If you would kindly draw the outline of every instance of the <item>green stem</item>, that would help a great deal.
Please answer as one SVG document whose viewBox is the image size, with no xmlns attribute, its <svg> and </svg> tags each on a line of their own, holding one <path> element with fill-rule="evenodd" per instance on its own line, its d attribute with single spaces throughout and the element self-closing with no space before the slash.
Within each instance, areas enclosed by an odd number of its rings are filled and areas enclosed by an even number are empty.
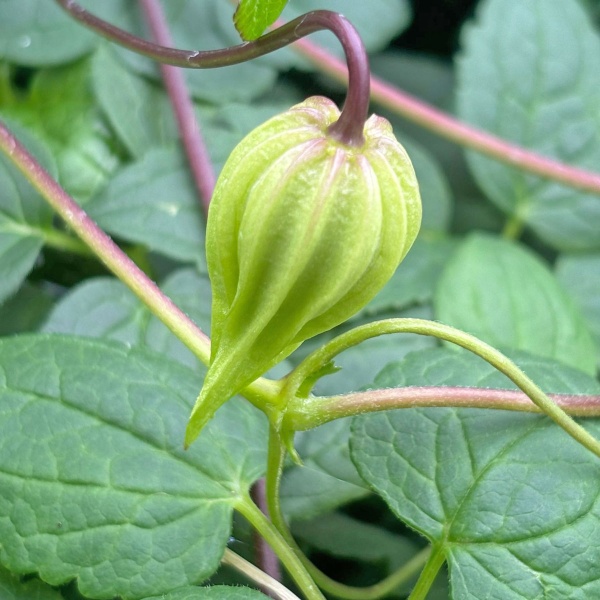
<svg viewBox="0 0 600 600">
<path fill-rule="evenodd" d="M 376 600 L 390 594 L 400 585 L 410 580 L 422 567 L 430 555 L 430 548 L 426 548 L 414 556 L 411 560 L 380 582 L 372 586 L 357 588 L 340 583 L 332 579 L 315 566 L 304 554 L 293 537 L 288 527 L 282 512 L 280 500 L 280 486 L 286 452 L 286 448 L 279 435 L 272 427 L 269 436 L 269 442 L 266 481 L 266 492 L 268 508 L 271 521 L 288 545 L 292 548 L 307 571 L 319 587 L 334 596 L 348 600 Z"/>
<path fill-rule="evenodd" d="M 42 229 L 41 232 L 45 245 L 61 251 L 70 252 L 85 257 L 93 257 L 94 255 L 88 247 L 77 238 L 56 229 Z"/>
<path fill-rule="evenodd" d="M 0 149 L 63 219 L 68 226 L 115 275 L 128 286 L 171 331 L 190 348 L 203 363 L 208 364 L 210 357 L 210 340 L 187 315 L 182 312 L 127 256 L 94 222 L 85 212 L 59 185 L 50 175 L 0 121 Z"/>
<path fill-rule="evenodd" d="M 263 537 L 275 552 L 295 582 L 305 595 L 308 600 L 325 600 L 322 594 L 297 555 L 273 524 L 249 498 L 245 498 L 235 507 Z"/>
<path fill-rule="evenodd" d="M 439 571 L 445 561 L 445 557 L 441 547 L 436 547 L 429 557 L 418 580 L 409 597 L 408 600 L 424 600 L 432 586 Z"/>
<path fill-rule="evenodd" d="M 502 236 L 507 239 L 514 240 L 518 239 L 521 235 L 524 228 L 524 224 L 523 220 L 520 215 L 516 214 L 509 218 L 506 222 L 502 231 Z"/>
<path fill-rule="evenodd" d="M 281 393 L 288 398 L 288 411 L 291 416 L 306 411 L 306 399 L 297 397 L 298 389 L 308 377 L 332 361 L 334 357 L 346 349 L 370 338 L 392 333 L 412 333 L 434 337 L 456 344 L 479 356 L 504 374 L 526 394 L 538 408 L 581 444 L 600 458 L 600 443 L 545 394 L 533 381 L 510 360 L 499 351 L 475 337 L 452 327 L 430 321 L 419 319 L 387 319 L 355 328 L 333 339 L 304 359 L 287 377 Z M 291 427 L 291 423 L 284 420 L 284 426 Z M 327 421 L 327 414 L 323 413 L 323 418 Z M 312 405 L 318 412 L 318 405 Z"/>
</svg>

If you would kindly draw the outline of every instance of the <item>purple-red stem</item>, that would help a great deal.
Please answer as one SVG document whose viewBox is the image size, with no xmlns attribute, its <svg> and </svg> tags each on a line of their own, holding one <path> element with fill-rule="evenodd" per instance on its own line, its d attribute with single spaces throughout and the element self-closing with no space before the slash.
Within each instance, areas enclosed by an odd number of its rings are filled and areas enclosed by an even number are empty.
<svg viewBox="0 0 600 600">
<path fill-rule="evenodd" d="M 56 0 L 56 2 L 77 20 L 99 34 L 129 49 L 162 63 L 189 68 L 205 69 L 229 66 L 250 60 L 282 48 L 306 36 L 321 30 L 329 30 L 338 37 L 345 53 L 348 72 L 348 93 L 340 118 L 331 128 L 331 133 L 342 142 L 352 145 L 361 145 L 363 141 L 363 128 L 367 117 L 370 95 L 370 73 L 367 54 L 362 41 L 353 25 L 341 14 L 323 10 L 313 11 L 299 17 L 254 41 L 223 49 L 208 51 L 181 50 L 153 43 L 133 35 L 91 14 L 73 0 Z"/>
<path fill-rule="evenodd" d="M 158 287 L 111 239 L 60 186 L 0 121 L 0 148 L 62 218 L 69 227 L 79 236 L 113 273 L 129 287 L 171 331 L 189 347 L 201 361 L 207 364 L 210 356 L 210 340 L 193 321 L 178 308 Z"/>
<path fill-rule="evenodd" d="M 371 80 L 371 95 L 373 100 L 411 121 L 437 134 L 458 144 L 485 154 L 502 162 L 545 178 L 557 181 L 582 191 L 600 194 L 600 174 L 583 170 L 537 154 L 515 144 L 466 124 L 391 85 L 383 80 L 373 76 Z M 345 63 L 338 59 L 322 48 L 307 40 L 299 40 L 293 47 L 321 70 L 344 84 L 347 80 L 347 71 Z"/>
<path fill-rule="evenodd" d="M 394 409 L 436 407 L 472 408 L 502 410 L 543 414 L 542 410 L 523 392 L 510 390 L 462 387 L 431 386 L 433 387 L 411 387 L 379 389 L 327 397 L 312 397 L 303 402 L 303 414 L 293 415 L 288 414 L 289 422 L 296 430 L 310 429 L 338 418 Z M 549 398 L 570 415 L 576 417 L 600 417 L 600 395 L 548 394 Z M 310 411 L 313 404 L 316 410 Z"/>
<path fill-rule="evenodd" d="M 171 103 L 195 185 L 202 203 L 205 215 L 207 215 L 215 183 L 215 176 L 206 145 L 205 145 L 183 74 L 179 67 L 161 64 L 160 69 Z M 173 44 L 167 21 L 161 6 L 159 0 L 140 0 L 148 25 L 155 40 L 162 46 L 172 46 Z M 257 566 L 265 573 L 277 581 L 281 581 L 281 570 L 277 556 L 262 536 L 256 530 L 253 535 Z M 251 494 L 254 501 L 264 513 L 269 514 L 265 494 L 265 481 L 262 477 L 252 487 Z M 264 593 L 271 596 L 269 590 L 263 589 Z"/>
<path fill-rule="evenodd" d="M 179 68 L 161 63 L 160 67 L 165 87 L 169 96 L 193 179 L 203 207 L 204 213 L 207 214 L 216 179 L 207 148 L 202 137 L 199 124 L 195 114 L 193 102 L 188 92 L 183 73 Z M 173 46 L 171 35 L 159 0 L 140 0 L 147 23 L 154 38 L 161 46 Z"/>
<path fill-rule="evenodd" d="M 279 561 L 276 555 L 264 538 L 256 529 L 253 533 L 256 564 L 263 571 L 277 581 L 282 581 L 282 576 L 281 569 Z M 266 495 L 266 485 L 265 478 L 263 477 L 254 483 L 251 489 L 251 496 L 253 501 L 261 510 L 265 516 L 269 517 L 268 505 Z M 262 592 L 271 597 L 276 597 L 268 590 L 263 588 Z"/>
</svg>

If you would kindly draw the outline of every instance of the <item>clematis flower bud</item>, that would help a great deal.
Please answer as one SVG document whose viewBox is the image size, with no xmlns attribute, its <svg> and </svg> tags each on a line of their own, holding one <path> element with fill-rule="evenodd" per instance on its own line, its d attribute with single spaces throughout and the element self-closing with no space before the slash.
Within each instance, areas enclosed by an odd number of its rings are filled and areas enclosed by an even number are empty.
<svg viewBox="0 0 600 600">
<path fill-rule="evenodd" d="M 341 114 L 333 102 L 323 97 L 312 97 L 254 130 L 234 149 L 217 182 L 208 217 L 206 244 L 208 268 L 213 290 L 211 364 L 188 425 L 186 444 L 191 443 L 219 406 L 294 351 L 305 340 L 342 323 L 368 303 L 388 281 L 416 238 L 421 222 L 421 203 L 414 169 L 404 149 L 394 137 L 389 122 L 374 115 L 365 124 L 363 146 L 348 146 L 337 140 L 327 130 Z"/>
</svg>

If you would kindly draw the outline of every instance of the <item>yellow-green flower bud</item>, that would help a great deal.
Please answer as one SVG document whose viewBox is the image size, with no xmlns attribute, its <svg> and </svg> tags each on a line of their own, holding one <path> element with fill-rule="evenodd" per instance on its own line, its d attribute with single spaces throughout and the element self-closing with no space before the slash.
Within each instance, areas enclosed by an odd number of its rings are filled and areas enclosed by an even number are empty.
<svg viewBox="0 0 600 600">
<path fill-rule="evenodd" d="M 255 129 L 234 149 L 217 182 L 208 217 L 206 245 L 208 268 L 213 290 L 211 364 L 186 432 L 186 444 L 191 443 L 218 407 L 295 350 L 304 340 L 339 325 L 359 310 L 385 285 L 411 246 L 420 228 L 421 204 L 414 169 L 404 149 L 394 137 L 389 122 L 374 115 L 366 122 L 362 147 L 348 146 L 330 136 L 327 128 L 339 118 L 338 108 L 327 98 L 313 97 Z"/>
</svg>

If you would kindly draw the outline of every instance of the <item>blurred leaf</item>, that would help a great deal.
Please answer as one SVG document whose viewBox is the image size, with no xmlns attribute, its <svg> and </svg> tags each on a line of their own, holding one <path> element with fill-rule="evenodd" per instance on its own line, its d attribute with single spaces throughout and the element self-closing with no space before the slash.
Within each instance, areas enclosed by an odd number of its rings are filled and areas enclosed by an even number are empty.
<svg viewBox="0 0 600 600">
<path fill-rule="evenodd" d="M 364 316 L 373 317 L 389 312 L 405 309 L 413 305 L 420 305 L 432 302 L 437 281 L 458 243 L 455 239 L 440 239 L 430 240 L 425 237 L 418 237 L 415 243 L 392 277 L 381 291 L 377 295 L 359 314 Z"/>
<path fill-rule="evenodd" d="M 596 343 L 597 358 L 600 362 L 600 254 L 596 254 L 572 255 L 564 255 L 560 256 L 556 266 L 556 275 L 558 280 L 579 308 Z"/>
<path fill-rule="evenodd" d="M 70 18 L 56 3 L 45 0 L 2 0 L 0 8 L 0 57 L 10 62 L 31 67 L 56 65 L 77 59 L 94 48 L 96 36 Z"/>
<path fill-rule="evenodd" d="M 3 600 L 61 600 L 62 596 L 56 591 L 38 580 L 22 581 L 18 576 L 14 575 L 0 567 L 0 598 Z"/>
<path fill-rule="evenodd" d="M 53 302 L 53 298 L 51 294 L 40 286 L 36 286 L 26 281 L 16 294 L 7 300 L 0 308 L 0 335 L 8 335 L 30 331 L 35 331 L 41 324 L 52 307 Z"/>
<path fill-rule="evenodd" d="M 413 557 L 419 549 L 416 543 L 398 535 L 393 534 L 379 527 L 352 518 L 340 513 L 331 513 L 309 521 L 303 521 L 293 528 L 294 535 L 314 548 L 331 556 L 376 564 L 386 567 L 386 572 L 391 572 L 399 568 Z M 416 581 L 416 577 L 412 580 L 407 581 L 395 590 L 395 594 L 408 594 Z"/>
<path fill-rule="evenodd" d="M 227 2 L 214 2 L 214 0 L 196 0 L 192 2 L 180 0 L 170 0 L 164 7 L 175 46 L 182 49 L 203 51 L 223 48 L 240 43 L 232 23 L 232 6 Z M 186 81 L 194 98 L 219 105 L 231 102 L 247 102 L 269 91 L 275 80 L 277 73 L 272 67 L 256 61 L 219 68 L 185 70 Z M 155 79 L 159 76 L 154 62 L 141 56 L 119 48 L 118 53 L 127 65 L 137 72 Z M 124 18 L 120 23 L 139 35 L 145 35 L 139 19 L 133 22 Z M 225 14 L 234 40 L 223 33 L 220 22 Z"/>
<path fill-rule="evenodd" d="M 297 433 L 295 439 L 295 446 L 302 458 L 303 466 L 292 466 L 284 471 L 281 489 L 281 500 L 284 512 L 290 520 L 304 520 L 329 512 L 339 506 L 368 495 L 369 491 L 363 483 L 350 459 L 348 445 L 350 430 L 350 419 L 340 419 L 307 432 Z"/>
<path fill-rule="evenodd" d="M 401 141 L 409 155 L 416 173 L 419 185 L 423 208 L 423 213 L 421 230 L 438 232 L 447 230 L 450 222 L 453 199 L 448 183 L 443 172 L 432 156 L 423 148 L 414 142 L 403 138 Z"/>
<path fill-rule="evenodd" d="M 266 28 L 273 24 L 280 15 L 288 0 L 240 0 L 234 15 L 234 22 L 237 29 L 243 39 L 247 41 L 256 39 L 264 32 Z"/>
<path fill-rule="evenodd" d="M 283 14 L 284 19 L 288 21 L 296 17 L 311 11 L 324 9 L 343 14 L 357 29 L 368 51 L 375 52 L 384 48 L 408 26 L 411 18 L 411 10 L 410 3 L 405 0 L 371 0 L 367 2 L 350 2 L 346 0 L 293 0 L 286 5 Z M 344 57 L 340 43 L 330 32 L 320 33 L 310 36 L 310 40 L 333 52 L 337 56 Z"/>
<path fill-rule="evenodd" d="M 43 331 L 89 337 L 98 337 L 120 341 L 129 345 L 146 347 L 193 368 L 199 368 L 198 360 L 133 294 L 123 283 L 111 278 L 97 278 L 86 281 L 74 288 L 58 302 L 43 327 Z M 210 319 L 211 297 L 209 280 L 191 269 L 180 269 L 167 278 L 161 288 L 172 300 L 206 332 L 210 334 Z"/>
<path fill-rule="evenodd" d="M 16 572 L 38 572 L 43 580 L 56 585 L 77 578 L 82 594 L 103 599 L 118 595 L 126 599 L 141 598 L 201 582 L 216 570 L 230 534 L 232 511 L 237 502 L 244 501 L 250 485 L 263 473 L 265 420 L 248 402 L 228 402 L 188 452 L 183 450 L 182 441 L 187 418 L 202 382 L 197 373 L 162 356 L 112 342 L 59 336 L 39 335 L 5 339 L 0 342 L 0 394 L 3 417 L 0 421 L 0 527 L 2 562 Z"/>
<path fill-rule="evenodd" d="M 48 144 L 56 159 L 61 186 L 82 203 L 104 184 L 118 163 L 118 158 L 110 148 L 108 132 L 95 103 L 91 88 L 90 65 L 89 60 L 82 60 L 68 66 L 41 70 L 35 74 L 26 95 L 14 93 L 17 99 L 6 103 L 4 111 L 40 134 Z"/>
<path fill-rule="evenodd" d="M 143 600 L 261 600 L 267 597 L 255 590 L 246 587 L 220 586 L 205 587 L 207 588 L 191 587 L 184 588 L 149 598 Z"/>
<path fill-rule="evenodd" d="M 17 290 L 32 268 L 44 243 L 44 231 L 51 228 L 52 210 L 8 159 L 0 154 L 0 304 Z M 49 150 L 41 140 L 30 132 L 12 122 L 6 123 L 12 132 L 50 173 L 56 176 L 56 167 Z"/>
<path fill-rule="evenodd" d="M 544 416 L 472 409 L 437 408 L 396 410 L 355 418 L 351 441 L 351 454 L 362 476 L 384 499 L 399 518 L 425 536 L 443 552 L 449 563 L 453 600 L 465 600 L 496 597 L 505 600 L 537 600 L 543 597 L 587 599 L 600 595 L 600 467 L 599 460 Z M 462 385 L 507 387 L 511 385 L 505 377 L 495 375 L 492 368 L 464 352 L 438 349 L 411 355 L 404 362 L 387 368 L 376 380 L 377 386 L 416 385 Z M 547 391 L 570 393 L 599 393 L 599 383 L 579 372 L 549 360 L 520 358 L 516 361 Z M 597 419 L 585 421 L 586 428 L 599 437 L 600 425 Z"/>
<path fill-rule="evenodd" d="M 86 206 L 89 213 L 104 230 L 125 240 L 142 244 L 150 249 L 180 261 L 198 264 L 201 268 L 204 264 L 204 221 L 197 196 L 181 152 L 175 148 L 158 148 L 149 150 L 140 160 L 120 170 L 101 193 L 93 198 Z"/>
<path fill-rule="evenodd" d="M 108 44 L 103 44 L 95 54 L 92 63 L 93 88 L 102 109 L 117 134 L 132 156 L 141 157 L 155 146 L 167 144 L 177 139 L 177 131 L 174 118 L 166 94 L 156 85 L 152 85 L 129 70 L 116 55 L 114 50 Z"/>
<path fill-rule="evenodd" d="M 466 29 L 463 38 L 464 53 L 458 64 L 458 114 L 465 121 L 545 155 L 588 170 L 597 170 L 600 163 L 600 115 L 596 109 L 600 102 L 600 40 L 589 19 L 576 0 L 485 0 L 480 3 L 477 21 Z M 600 248 L 600 204 L 596 195 L 583 193 L 551 181 L 537 178 L 476 153 L 469 153 L 468 158 L 477 181 L 492 201 L 508 214 L 530 226 L 545 242 L 559 250 Z"/>
<path fill-rule="evenodd" d="M 529 250 L 513 242 L 490 236 L 473 234 L 467 238 L 448 263 L 440 279 L 435 300 L 435 317 L 445 323 L 467 331 L 495 346 L 525 350 L 539 355 L 553 358 L 591 374 L 595 373 L 594 345 L 580 313 L 545 264 Z"/>
</svg>

